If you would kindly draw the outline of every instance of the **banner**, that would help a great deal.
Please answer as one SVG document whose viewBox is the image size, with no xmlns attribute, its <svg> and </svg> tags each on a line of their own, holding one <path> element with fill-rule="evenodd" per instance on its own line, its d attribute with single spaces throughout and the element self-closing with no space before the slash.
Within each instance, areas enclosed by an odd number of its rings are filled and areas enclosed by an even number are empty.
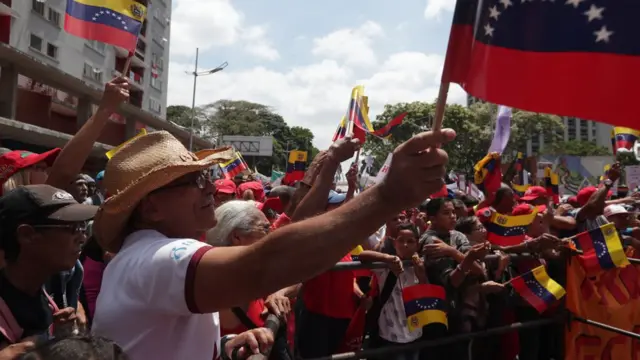
<svg viewBox="0 0 640 360">
<path fill-rule="evenodd" d="M 584 271 L 578 261 L 574 259 L 567 265 L 566 305 L 567 309 L 580 317 L 613 326 L 625 330 L 640 333 L 640 285 L 638 268 L 634 265 L 630 265 L 625 268 L 603 271 L 594 278 L 587 278 Z M 565 329 L 565 360 L 640 360 L 640 342 L 634 341 L 629 337 L 574 321 Z"/>
</svg>

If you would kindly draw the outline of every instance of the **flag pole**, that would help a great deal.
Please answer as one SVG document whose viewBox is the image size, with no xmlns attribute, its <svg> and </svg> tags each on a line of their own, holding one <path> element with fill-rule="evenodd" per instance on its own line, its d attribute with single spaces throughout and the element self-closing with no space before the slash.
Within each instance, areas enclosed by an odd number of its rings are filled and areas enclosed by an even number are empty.
<svg viewBox="0 0 640 360">
<path fill-rule="evenodd" d="M 130 51 L 126 60 L 125 63 L 123 70 L 123 76 L 128 78 L 128 74 L 130 70 L 134 53 L 133 51 Z"/>
</svg>

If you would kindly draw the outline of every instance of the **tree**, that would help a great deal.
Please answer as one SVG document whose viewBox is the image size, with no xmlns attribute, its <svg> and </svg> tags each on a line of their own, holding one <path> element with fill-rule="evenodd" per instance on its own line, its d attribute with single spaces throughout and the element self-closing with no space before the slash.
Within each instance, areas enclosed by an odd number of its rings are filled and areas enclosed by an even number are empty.
<svg viewBox="0 0 640 360">
<path fill-rule="evenodd" d="M 548 147 L 543 150 L 543 154 L 558 154 L 576 156 L 606 156 L 611 155 L 611 151 L 606 148 L 589 141 L 573 140 L 569 141 L 557 142 Z"/>
<path fill-rule="evenodd" d="M 497 113 L 497 106 L 492 104 L 476 103 L 469 108 L 458 105 L 446 105 L 443 126 L 455 130 L 457 134 L 456 140 L 444 146 L 449 156 L 449 168 L 465 173 L 470 174 L 475 163 L 485 156 L 491 144 Z M 412 103 L 401 103 L 385 106 L 383 113 L 377 116 L 373 124 L 375 128 L 379 128 L 401 113 L 407 112 L 404 122 L 394 130 L 390 141 L 385 141 L 372 137 L 368 137 L 363 149 L 374 156 L 374 166 L 377 170 L 384 161 L 388 153 L 401 143 L 407 140 L 413 135 L 431 128 L 436 105 L 424 102 L 414 102 Z M 511 137 L 505 153 L 510 153 L 514 151 L 525 151 L 527 142 L 534 134 L 542 134 L 553 142 L 557 140 L 563 129 L 563 123 L 558 116 L 527 112 L 514 109 L 511 124 Z"/>
<path fill-rule="evenodd" d="M 282 116 L 266 105 L 246 101 L 220 100 L 213 103 L 195 108 L 194 130 L 198 135 L 219 143 L 222 136 L 227 135 L 258 136 L 270 136 L 274 137 L 273 156 L 270 158 L 246 156 L 246 160 L 251 167 L 257 167 L 260 172 L 267 175 L 271 173 L 272 168 L 285 171 L 288 158 L 288 151 L 297 149 L 309 151 L 309 162 L 319 151 L 312 145 L 313 135 L 309 129 L 301 127 L 289 127 Z M 190 129 L 192 114 L 191 109 L 184 106 L 170 106 L 167 110 L 167 119 Z"/>
</svg>

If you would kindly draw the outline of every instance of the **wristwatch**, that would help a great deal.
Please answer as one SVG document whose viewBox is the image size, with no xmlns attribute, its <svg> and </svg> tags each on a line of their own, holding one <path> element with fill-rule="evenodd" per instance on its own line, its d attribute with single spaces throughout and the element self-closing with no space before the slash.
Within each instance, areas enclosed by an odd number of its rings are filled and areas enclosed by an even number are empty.
<svg viewBox="0 0 640 360">
<path fill-rule="evenodd" d="M 611 188 L 613 185 L 613 181 L 610 179 L 605 179 L 603 182 L 604 186 L 608 187 L 606 188 Z"/>
<path fill-rule="evenodd" d="M 220 357 L 221 360 L 232 360 L 233 357 L 236 357 L 236 354 L 238 349 L 234 349 L 233 353 L 232 353 L 231 357 L 227 355 L 226 348 L 226 343 L 235 337 L 236 335 L 232 334 L 228 334 L 230 335 L 223 336 L 220 341 L 221 352 Z"/>
</svg>

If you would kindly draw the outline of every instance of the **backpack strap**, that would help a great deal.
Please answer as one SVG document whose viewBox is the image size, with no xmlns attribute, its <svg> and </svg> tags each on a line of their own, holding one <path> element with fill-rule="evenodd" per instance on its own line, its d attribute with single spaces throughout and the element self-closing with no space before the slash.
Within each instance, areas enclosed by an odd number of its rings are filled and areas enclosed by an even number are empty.
<svg viewBox="0 0 640 360">
<path fill-rule="evenodd" d="M 392 272 L 390 270 L 379 296 L 374 299 L 372 306 L 366 314 L 365 325 L 365 333 L 363 337 L 363 342 L 367 333 L 376 338 L 378 334 L 378 321 L 383 308 L 390 298 L 398 280 L 397 276 Z"/>
<path fill-rule="evenodd" d="M 43 287 L 42 291 L 48 300 L 50 309 L 51 309 L 52 313 L 53 314 L 54 314 L 60 310 L 56 303 Z M 49 328 L 49 336 L 52 337 L 54 336 L 54 325 L 53 322 Z"/>
<path fill-rule="evenodd" d="M 22 337 L 23 330 L 18 324 L 16 320 L 11 311 L 3 299 L 0 296 L 0 332 L 7 340 L 11 344 L 19 342 Z"/>
<path fill-rule="evenodd" d="M 258 327 L 246 314 L 241 308 L 237 307 L 233 307 L 231 310 L 238 319 L 247 329 L 252 330 L 250 329 L 255 329 Z"/>
</svg>

